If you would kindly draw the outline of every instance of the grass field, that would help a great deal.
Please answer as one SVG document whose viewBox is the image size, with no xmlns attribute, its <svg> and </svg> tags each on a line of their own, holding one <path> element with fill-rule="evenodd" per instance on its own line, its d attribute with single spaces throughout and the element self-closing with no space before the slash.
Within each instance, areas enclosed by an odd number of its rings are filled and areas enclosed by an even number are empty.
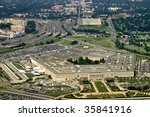
<svg viewBox="0 0 150 117">
<path fill-rule="evenodd" d="M 13 63 L 14 66 L 20 70 L 25 70 L 25 68 L 21 65 L 18 63 Z"/>
<path fill-rule="evenodd" d="M 124 98 L 126 97 L 122 94 L 102 94 L 100 95 L 88 95 L 87 98 L 90 99 L 103 99 L 116 98 Z"/>
<path fill-rule="evenodd" d="M 26 76 L 30 78 L 34 77 L 35 76 L 31 73 L 26 73 Z"/>
<path fill-rule="evenodd" d="M 0 96 L 2 96 L 6 93 L 0 91 Z"/>
<path fill-rule="evenodd" d="M 125 48 L 132 49 L 130 50 L 135 50 L 142 53 L 147 53 L 144 48 L 145 47 L 140 47 L 133 45 L 125 45 Z"/>
<path fill-rule="evenodd" d="M 86 29 L 91 30 L 97 30 L 101 32 L 102 31 L 107 31 L 108 30 L 108 26 L 102 25 L 100 26 L 79 26 L 75 29 L 80 30 L 88 30 Z"/>
<path fill-rule="evenodd" d="M 150 82 L 150 78 L 146 77 L 147 78 L 142 78 L 138 80 L 142 83 L 145 82 Z"/>
<path fill-rule="evenodd" d="M 108 90 L 107 89 L 101 81 L 95 81 L 95 84 L 99 92 L 108 92 Z"/>
<path fill-rule="evenodd" d="M 144 94 L 146 93 L 139 93 L 141 92 L 137 93 L 138 94 L 134 97 L 150 97 L 150 95 Z"/>
<path fill-rule="evenodd" d="M 76 97 L 75 98 L 73 94 L 67 94 L 69 95 L 65 95 L 64 98 L 74 99 L 78 99 Z"/>
<path fill-rule="evenodd" d="M 79 93 L 78 93 L 74 94 L 79 97 L 84 95 Z"/>
<path fill-rule="evenodd" d="M 103 97 L 100 95 L 87 95 L 87 98 L 90 99 L 98 99 Z"/>
<path fill-rule="evenodd" d="M 150 42 L 147 42 L 147 46 L 150 46 Z"/>
<path fill-rule="evenodd" d="M 125 82 L 134 83 L 138 83 L 138 80 L 135 78 L 130 78 L 132 79 L 126 78 L 118 78 L 118 81 L 121 82 Z"/>
<path fill-rule="evenodd" d="M 102 37 L 103 36 L 99 37 L 93 37 L 79 36 L 71 36 L 66 39 L 68 40 L 64 40 L 61 42 L 59 42 L 65 45 L 70 45 L 70 42 L 74 40 L 76 40 L 80 42 L 86 42 L 97 45 L 102 46 L 107 48 L 116 49 L 116 48 L 115 44 L 111 41 L 110 37 L 104 37 L 106 36 Z"/>
<path fill-rule="evenodd" d="M 124 82 L 135 83 L 139 83 L 150 82 L 150 78 L 146 77 L 148 78 L 145 77 L 145 78 L 138 79 L 138 80 L 135 78 L 130 78 L 132 79 L 126 78 L 118 78 L 119 83 L 120 82 Z"/>
<path fill-rule="evenodd" d="M 70 46 L 71 44 L 71 40 L 62 40 L 56 43 L 61 44 L 66 46 Z"/>
<path fill-rule="evenodd" d="M 18 80 L 22 80 L 22 79 L 19 75 L 18 73 L 17 73 L 7 65 L 6 65 L 15 75 L 20 79 Z"/>
<path fill-rule="evenodd" d="M 5 80 L 9 81 L 10 79 L 2 69 L 0 67 L 0 77 L 4 79 Z"/>
<path fill-rule="evenodd" d="M 4 89 L 4 87 L 0 85 L 0 90 Z"/>
</svg>

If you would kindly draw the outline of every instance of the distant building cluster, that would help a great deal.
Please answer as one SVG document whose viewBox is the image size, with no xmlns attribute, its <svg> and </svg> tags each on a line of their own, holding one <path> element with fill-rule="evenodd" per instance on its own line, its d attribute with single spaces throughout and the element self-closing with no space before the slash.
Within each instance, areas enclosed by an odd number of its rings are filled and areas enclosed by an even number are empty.
<svg viewBox="0 0 150 117">
<path fill-rule="evenodd" d="M 27 20 L 21 19 L 7 18 L 9 19 L 3 19 L 2 22 L 5 23 L 10 23 L 14 25 L 27 26 Z"/>
<path fill-rule="evenodd" d="M 117 11 L 123 8 L 119 7 L 109 7 L 108 10 L 111 11 Z"/>
<path fill-rule="evenodd" d="M 63 5 L 56 5 L 51 8 L 53 12 L 57 12 L 60 13 L 64 12 L 64 10 Z"/>
<path fill-rule="evenodd" d="M 121 13 L 117 14 L 114 14 L 112 17 L 112 19 L 124 18 L 125 19 L 131 16 L 132 15 L 130 15 L 126 13 Z"/>
<path fill-rule="evenodd" d="M 95 9 L 91 6 L 92 4 L 92 0 L 82 0 L 81 3 L 81 10 L 83 13 L 83 18 L 91 18 Z"/>
<path fill-rule="evenodd" d="M 81 7 L 79 12 L 82 12 L 80 13 L 79 14 L 79 20 L 78 18 L 79 22 L 78 21 L 79 25 L 94 26 L 100 26 L 102 23 L 100 18 L 92 18 L 94 10 L 95 10 L 92 6 L 92 0 L 81 0 L 80 3 L 80 7 Z"/>
<path fill-rule="evenodd" d="M 0 23 L 4 23 L 5 24 L 10 23 L 11 25 L 10 30 L 6 29 L 0 29 L 0 37 L 3 38 L 13 38 L 19 36 L 20 36 L 25 33 L 25 28 L 27 25 L 27 20 L 22 19 L 18 19 L 8 18 L 9 19 L 4 19 L 0 20 Z"/>
<path fill-rule="evenodd" d="M 41 13 L 44 15 L 48 15 L 50 13 L 57 13 L 67 15 L 77 15 L 78 11 L 78 7 L 80 3 L 80 1 L 79 0 L 76 0 L 72 1 L 68 3 L 67 3 L 64 5 L 58 4 L 60 5 L 55 5 L 48 9 L 41 9 Z"/>
</svg>

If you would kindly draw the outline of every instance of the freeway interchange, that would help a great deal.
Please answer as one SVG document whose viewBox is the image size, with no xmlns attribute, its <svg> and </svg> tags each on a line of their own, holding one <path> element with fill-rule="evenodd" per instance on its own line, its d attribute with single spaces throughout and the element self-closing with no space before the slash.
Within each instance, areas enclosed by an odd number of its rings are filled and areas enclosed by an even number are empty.
<svg viewBox="0 0 150 117">
<path fill-rule="evenodd" d="M 13 47 L 18 45 L 22 43 L 28 44 L 35 43 L 37 41 L 39 41 L 48 37 L 59 37 L 66 36 L 68 33 L 62 29 L 62 25 L 60 21 L 43 20 L 38 19 L 28 19 L 28 21 L 35 21 L 36 25 L 36 29 L 37 33 L 35 34 L 28 34 L 21 37 L 18 37 L 14 39 L 7 39 L 1 42 L 0 43 L 1 45 L 0 46 L 4 48 Z"/>
</svg>

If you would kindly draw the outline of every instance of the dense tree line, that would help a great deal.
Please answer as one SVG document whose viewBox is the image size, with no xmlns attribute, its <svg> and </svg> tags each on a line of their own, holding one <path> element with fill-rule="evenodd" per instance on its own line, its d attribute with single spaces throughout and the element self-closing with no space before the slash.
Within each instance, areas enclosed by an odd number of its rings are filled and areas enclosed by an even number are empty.
<svg viewBox="0 0 150 117">
<path fill-rule="evenodd" d="M 132 86 L 128 87 L 128 90 L 133 90 L 144 91 L 150 88 L 150 86 L 148 85 L 141 87 L 140 86 L 138 87 Z"/>
<path fill-rule="evenodd" d="M 115 42 L 116 47 L 120 49 L 126 49 L 124 47 L 124 43 L 121 43 L 119 39 L 118 38 Z"/>
<path fill-rule="evenodd" d="M 146 14 L 144 15 L 137 15 L 133 17 L 129 17 L 125 19 L 123 18 L 118 19 L 114 19 L 113 21 L 115 28 L 117 31 L 125 33 L 126 32 L 134 31 L 149 32 L 150 30 L 150 24 L 149 26 L 150 22 L 150 18 L 149 20 L 150 14 Z"/>
<path fill-rule="evenodd" d="M 93 0 L 94 3 L 97 7 L 95 12 L 94 13 L 94 17 L 96 17 L 101 14 L 107 14 L 109 15 L 121 13 L 130 13 L 128 14 L 142 13 L 140 14 L 149 13 L 150 11 L 150 6 L 149 8 L 150 0 L 145 0 L 138 2 L 134 1 L 134 2 L 131 0 Z M 119 7 L 123 8 L 117 11 L 109 11 L 108 8 L 111 7 Z"/>
<path fill-rule="evenodd" d="M 82 29 L 78 28 L 80 29 L 76 28 L 78 29 L 74 28 L 75 31 L 78 32 L 93 33 L 97 33 L 98 34 L 102 32 L 96 29 Z"/>
<path fill-rule="evenodd" d="M 150 50 L 150 47 L 146 45 L 144 48 L 146 51 L 147 52 L 142 52 L 135 49 L 130 49 L 126 47 L 125 48 L 125 44 L 119 41 L 121 40 L 117 39 L 115 43 L 115 44 L 117 48 L 126 50 L 130 52 L 144 55 L 149 56 L 150 56 L 150 52 L 149 54 Z M 141 47 L 139 46 L 143 46 L 141 45 L 136 44 L 138 43 L 135 44 L 132 43 L 133 45 Z"/>
<path fill-rule="evenodd" d="M 14 14 L 15 13 L 33 13 L 33 14 L 38 12 L 41 10 L 39 9 L 45 8 L 49 8 L 54 5 L 57 4 L 63 4 L 68 0 L 0 0 L 0 5 L 4 7 L 0 9 L 0 18 L 3 17 L 8 17 Z"/>
<path fill-rule="evenodd" d="M 27 26 L 25 30 L 25 31 L 27 34 L 32 33 L 36 33 L 36 25 L 35 21 L 29 21 L 27 22 Z"/>
<path fill-rule="evenodd" d="M 77 40 L 73 40 L 72 42 L 71 40 L 71 45 L 75 45 L 79 43 L 78 42 Z"/>
<path fill-rule="evenodd" d="M 67 60 L 70 62 L 74 64 L 83 65 L 91 65 L 103 63 L 104 64 L 106 60 L 103 58 L 99 60 L 92 60 L 88 58 L 89 57 L 84 58 L 81 56 L 82 57 L 78 57 L 80 58 L 76 60 L 72 60 L 71 58 Z"/>
<path fill-rule="evenodd" d="M 11 23 L 0 23 L 0 29 L 10 29 L 11 25 Z"/>
</svg>

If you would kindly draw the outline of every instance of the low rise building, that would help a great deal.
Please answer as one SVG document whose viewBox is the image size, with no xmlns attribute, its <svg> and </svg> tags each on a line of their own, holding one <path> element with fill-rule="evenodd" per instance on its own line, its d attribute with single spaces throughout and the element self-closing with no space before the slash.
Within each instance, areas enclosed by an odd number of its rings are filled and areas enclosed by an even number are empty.
<svg viewBox="0 0 150 117">
<path fill-rule="evenodd" d="M 110 63 L 103 64 L 91 65 L 75 65 L 71 63 L 65 61 L 64 63 L 62 60 L 51 58 L 33 58 L 32 56 L 31 60 L 32 66 L 41 68 L 44 72 L 45 74 L 50 75 L 53 79 L 54 80 L 62 81 L 74 79 L 79 79 L 83 77 L 86 77 L 90 79 L 102 79 L 107 78 L 124 77 L 134 77 L 134 67 L 130 67 L 129 69 L 129 65 L 131 65 L 131 63 L 129 64 L 127 64 L 128 60 L 132 59 L 133 61 L 134 57 L 129 59 L 124 58 L 125 56 L 122 58 L 126 59 L 126 61 L 123 66 L 122 62 L 123 62 L 121 58 L 121 60 L 118 64 L 118 68 L 117 66 L 116 68 L 117 64 L 113 65 L 114 64 L 113 62 L 110 66 Z M 116 58 L 117 59 L 113 61 L 115 61 L 118 59 Z"/>
<path fill-rule="evenodd" d="M 108 10 L 111 11 L 117 11 L 123 8 L 119 7 L 109 7 Z"/>
<path fill-rule="evenodd" d="M 99 18 L 82 18 L 81 21 L 81 25 L 88 25 L 86 26 L 90 25 L 88 26 L 93 25 L 94 25 L 98 26 L 102 24 L 101 19 Z"/>
<path fill-rule="evenodd" d="M 67 15 L 73 14 L 77 14 L 77 8 L 75 7 L 66 7 L 65 10 L 65 14 L 69 14 Z"/>
<path fill-rule="evenodd" d="M 63 5 L 56 5 L 51 8 L 54 12 L 60 12 L 60 13 L 64 11 Z"/>
<path fill-rule="evenodd" d="M 11 25 L 11 31 L 18 32 L 25 32 L 25 27 L 20 25 Z"/>
<path fill-rule="evenodd" d="M 10 23 L 14 25 L 16 25 L 27 26 L 27 20 L 23 19 L 19 19 L 9 18 L 8 19 L 4 19 L 3 22 L 6 23 Z"/>
<path fill-rule="evenodd" d="M 10 39 L 20 36 L 24 34 L 23 32 L 15 32 L 8 30 L 1 30 L 0 28 L 0 38 L 10 38 Z"/>
</svg>

